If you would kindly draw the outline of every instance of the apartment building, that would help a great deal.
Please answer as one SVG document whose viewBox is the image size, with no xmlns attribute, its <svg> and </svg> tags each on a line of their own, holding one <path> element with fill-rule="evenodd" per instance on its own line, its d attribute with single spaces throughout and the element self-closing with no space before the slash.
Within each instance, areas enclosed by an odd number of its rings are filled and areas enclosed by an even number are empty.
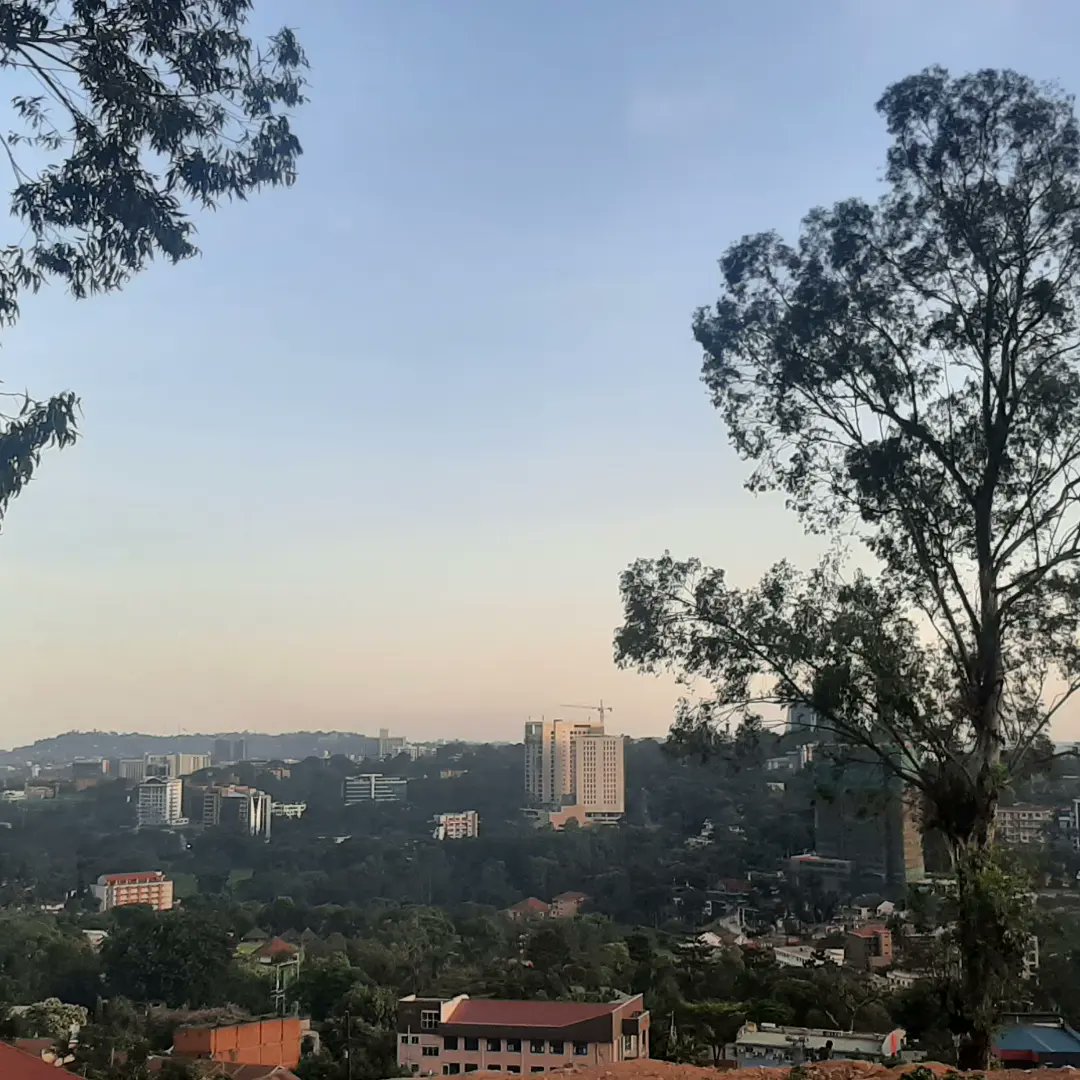
<svg viewBox="0 0 1080 1080">
<path fill-rule="evenodd" d="M 173 882 L 160 871 L 143 871 L 130 873 L 102 874 L 91 887 L 91 891 L 98 901 L 102 912 L 118 907 L 136 905 L 146 905 L 157 911 L 171 910 L 173 903 Z"/>
<path fill-rule="evenodd" d="M 454 840 L 478 837 L 479 828 L 479 814 L 473 810 L 437 814 L 433 819 L 434 830 L 433 838 L 437 840 Z"/>
<path fill-rule="evenodd" d="M 154 826 L 171 826 L 185 824 L 187 820 L 183 815 L 182 806 L 183 784 L 181 779 L 158 776 L 150 776 L 138 785 L 136 805 L 137 824 L 141 827 Z"/>
<path fill-rule="evenodd" d="M 345 805 L 352 805 L 367 802 L 382 802 L 405 801 L 407 797 L 407 782 L 405 778 L 376 774 L 363 774 L 346 778 L 343 785 L 343 800 Z"/>
<path fill-rule="evenodd" d="M 1017 804 L 1009 806 L 998 806 L 995 811 L 995 837 L 1010 845 L 1025 846 L 1035 846 L 1044 844 L 1047 840 L 1050 829 L 1057 817 L 1056 808 L 1023 804 Z"/>
<path fill-rule="evenodd" d="M 625 812 L 624 736 L 606 734 L 603 723 L 591 721 L 582 722 L 555 719 L 526 722 L 524 741 L 525 746 L 524 777 L 526 794 L 538 821 L 561 827 L 572 819 L 583 825 L 617 822 Z"/>
<path fill-rule="evenodd" d="M 649 1014 L 640 995 L 600 1004 L 542 1001 L 501 1001 L 469 998 L 466 994 L 451 999 L 425 998 L 411 995 L 398 1001 L 398 1066 L 416 1075 L 456 1075 L 478 1071 L 518 1074 L 540 1073 L 576 1065 L 605 1065 L 649 1056 Z"/>
<path fill-rule="evenodd" d="M 138 758 L 121 758 L 116 761 L 116 776 L 121 779 L 141 782 L 147 778 L 147 765 L 145 757 Z"/>
</svg>

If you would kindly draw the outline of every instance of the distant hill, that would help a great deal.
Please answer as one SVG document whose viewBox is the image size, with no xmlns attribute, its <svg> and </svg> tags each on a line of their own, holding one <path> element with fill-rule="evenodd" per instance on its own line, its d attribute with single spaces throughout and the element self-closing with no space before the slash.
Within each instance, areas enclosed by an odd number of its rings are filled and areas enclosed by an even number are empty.
<svg viewBox="0 0 1080 1080">
<path fill-rule="evenodd" d="M 96 731 L 84 732 L 73 731 L 0 753 L 0 762 L 66 763 L 78 758 L 140 757 L 147 753 L 190 752 L 211 752 L 215 739 L 245 740 L 247 757 L 257 759 L 279 759 L 340 754 L 370 754 L 375 737 L 353 732 L 301 731 L 274 735 L 254 732 L 225 732 L 210 734 L 161 735 Z"/>
</svg>

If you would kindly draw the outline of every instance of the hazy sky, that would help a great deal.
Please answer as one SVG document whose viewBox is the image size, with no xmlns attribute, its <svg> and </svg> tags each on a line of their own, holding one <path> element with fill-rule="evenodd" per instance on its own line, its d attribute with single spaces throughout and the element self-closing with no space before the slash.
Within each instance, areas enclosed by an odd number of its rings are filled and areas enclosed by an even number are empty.
<svg viewBox="0 0 1080 1080">
<path fill-rule="evenodd" d="M 2 745 L 78 726 L 146 730 L 389 726 L 416 737 L 518 738 L 524 718 L 602 697 L 613 705 L 612 727 L 634 734 L 663 731 L 675 696 L 672 686 L 613 669 L 610 638 L 619 618 L 617 574 L 637 554 L 697 553 L 748 581 L 780 554 L 810 551 L 778 504 L 750 497 L 698 379 L 699 358 L 688 331 L 691 309 L 716 297 L 716 257 L 739 234 L 773 226 L 789 233 L 809 206 L 876 189 L 886 138 L 872 105 L 887 83 L 937 61 L 957 70 L 1005 65 L 1079 89 L 1080 7 L 1073 3 L 920 3 L 675 0 L 257 0 L 260 25 L 293 24 L 311 56 L 312 102 L 298 121 L 306 152 L 299 184 L 199 221 L 203 257 L 180 268 L 157 267 L 119 295 L 76 304 L 56 289 L 27 304 L 19 328 L 5 334 L 0 376 L 39 395 L 71 387 L 84 397 L 84 442 L 48 459 L 30 490 L 12 506 L 0 545 Z M 1080 717 L 1058 733 L 1080 738 Z"/>
</svg>

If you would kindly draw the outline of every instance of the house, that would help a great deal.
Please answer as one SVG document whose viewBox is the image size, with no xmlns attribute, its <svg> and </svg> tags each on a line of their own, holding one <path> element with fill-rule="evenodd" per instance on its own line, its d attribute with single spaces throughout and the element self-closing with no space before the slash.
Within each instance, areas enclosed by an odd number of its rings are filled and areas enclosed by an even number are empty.
<svg viewBox="0 0 1080 1080">
<path fill-rule="evenodd" d="M 300 947 L 290 943 L 279 937 L 273 937 L 260 945 L 249 954 L 250 958 L 260 964 L 267 965 L 292 962 L 298 960 L 302 951 Z"/>
<path fill-rule="evenodd" d="M 465 994 L 451 999 L 423 998 L 411 995 L 398 1002 L 397 1037 L 397 1065 L 416 1075 L 456 1075 L 477 1071 L 529 1074 L 583 1065 L 599 1065 L 649 1057 L 649 1016 L 640 994 L 601 1004 L 552 1001 L 506 1001 L 471 999 Z"/>
<path fill-rule="evenodd" d="M 578 916 L 582 908 L 590 898 L 586 894 L 576 891 L 567 891 L 557 895 L 552 899 L 550 907 L 550 916 L 555 919 L 570 918 Z"/>
<path fill-rule="evenodd" d="M 173 1055 L 178 1058 L 208 1060 L 226 1064 L 253 1065 L 272 1067 L 283 1066 L 290 1069 L 300 1062 L 303 1040 L 309 1029 L 310 1021 L 296 1017 L 274 1017 L 236 1023 L 183 1025 L 176 1029 L 173 1039 Z"/>
<path fill-rule="evenodd" d="M 7 1043 L 0 1042 L 0 1076 L 5 1080 L 57 1080 L 58 1075 L 69 1075 L 55 1064 L 45 1060 L 40 1056 L 25 1052 Z"/>
<path fill-rule="evenodd" d="M 508 908 L 505 913 L 513 920 L 518 921 L 545 918 L 550 914 L 550 904 L 532 896 Z"/>
<path fill-rule="evenodd" d="M 844 952 L 846 964 L 863 970 L 870 971 L 890 966 L 893 961 L 892 932 L 882 925 L 868 925 L 848 932 L 845 938 Z"/>
</svg>

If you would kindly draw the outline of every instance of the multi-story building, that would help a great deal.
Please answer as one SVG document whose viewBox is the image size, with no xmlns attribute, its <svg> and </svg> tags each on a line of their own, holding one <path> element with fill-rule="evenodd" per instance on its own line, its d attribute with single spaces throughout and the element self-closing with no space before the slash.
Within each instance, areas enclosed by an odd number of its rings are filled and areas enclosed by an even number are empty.
<svg viewBox="0 0 1080 1080">
<path fill-rule="evenodd" d="M 346 778 L 343 785 L 343 800 L 346 806 L 366 802 L 382 802 L 405 801 L 407 797 L 407 782 L 406 778 L 375 774 L 363 774 Z"/>
<path fill-rule="evenodd" d="M 724 1061 L 733 1062 L 738 1069 L 759 1068 L 786 1068 L 819 1059 L 823 1052 L 833 1059 L 881 1062 L 899 1057 L 904 1045 L 905 1034 L 901 1028 L 887 1034 L 784 1026 L 747 1022 L 740 1029 L 734 1042 L 725 1046 Z"/>
<path fill-rule="evenodd" d="M 805 703 L 798 703 L 788 706 L 786 729 L 787 734 L 803 734 L 815 732 L 819 725 L 819 716 L 812 707 Z"/>
<path fill-rule="evenodd" d="M 1054 808 L 1027 804 L 1018 804 L 1007 806 L 998 806 L 995 811 L 995 837 L 1010 845 L 1027 846 L 1043 845 L 1048 840 L 1049 832 L 1057 817 L 1057 812 Z"/>
<path fill-rule="evenodd" d="M 272 803 L 271 810 L 272 816 L 290 819 L 298 819 L 302 817 L 306 811 L 308 805 L 304 802 L 297 803 Z"/>
<path fill-rule="evenodd" d="M 178 778 L 188 776 L 203 769 L 209 768 L 211 764 L 211 755 L 204 753 L 169 753 L 147 755 L 144 764 L 145 776 L 163 776 L 171 778 Z"/>
<path fill-rule="evenodd" d="M 844 957 L 847 964 L 861 970 L 872 971 L 890 966 L 893 961 L 893 950 L 892 933 L 887 927 L 876 925 L 867 925 L 848 932 L 845 938 Z"/>
<path fill-rule="evenodd" d="M 182 808 L 183 782 L 178 778 L 151 776 L 139 784 L 137 791 L 136 813 L 138 826 L 173 826 L 187 823 Z"/>
<path fill-rule="evenodd" d="M 525 726 L 525 790 L 532 808 L 548 812 L 539 818 L 559 827 L 572 819 L 584 825 L 618 821 L 625 811 L 624 736 L 606 734 L 603 723 L 556 720 L 528 721 Z"/>
<path fill-rule="evenodd" d="M 206 826 L 219 826 L 252 836 L 261 836 L 269 840 L 271 833 L 271 819 L 273 815 L 273 803 L 270 795 L 255 788 L 237 785 L 218 785 L 207 789 L 203 797 L 202 823 Z"/>
<path fill-rule="evenodd" d="M 527 1075 L 578 1065 L 605 1065 L 649 1056 L 649 1018 L 641 994 L 602 1004 L 543 1001 L 504 1001 L 472 999 L 463 994 L 450 1000 L 409 996 L 398 1001 L 398 1066 L 416 1075 L 455 1075 L 480 1071 Z"/>
<path fill-rule="evenodd" d="M 117 760 L 116 775 L 121 779 L 141 782 L 147 778 L 147 763 L 145 757 L 140 758 L 122 758 Z"/>
<path fill-rule="evenodd" d="M 442 813 L 435 816 L 433 820 L 434 829 L 433 838 L 437 840 L 451 840 L 477 837 L 479 828 L 479 814 L 473 810 L 464 811 Z"/>
<path fill-rule="evenodd" d="M 230 1066 L 249 1067 L 245 1075 L 251 1075 L 251 1066 L 266 1067 L 266 1077 L 279 1074 L 274 1070 L 292 1069 L 300 1062 L 304 1038 L 311 1036 L 309 1020 L 290 1016 L 286 1017 L 257 1019 L 235 1023 L 217 1023 L 182 1025 L 174 1031 L 172 1057 L 183 1062 L 204 1060 L 226 1063 Z M 218 1071 L 206 1074 L 218 1076 Z M 223 1075 L 237 1075 L 230 1071 Z"/>
<path fill-rule="evenodd" d="M 815 759 L 818 792 L 814 804 L 815 853 L 827 859 L 851 862 L 854 879 L 865 886 L 898 890 L 925 877 L 921 834 L 915 797 L 879 757 L 861 748 L 841 746 L 831 748 L 829 755 L 818 755 Z"/>
<path fill-rule="evenodd" d="M 246 760 L 247 756 L 246 742 L 244 738 L 234 740 L 219 738 L 214 740 L 211 758 L 211 763 L 215 765 L 233 763 Z"/>
<path fill-rule="evenodd" d="M 91 888 L 103 912 L 118 907 L 136 905 L 148 906 L 158 911 L 170 910 L 173 905 L 173 882 L 159 870 L 128 873 L 102 874 Z"/>
</svg>

